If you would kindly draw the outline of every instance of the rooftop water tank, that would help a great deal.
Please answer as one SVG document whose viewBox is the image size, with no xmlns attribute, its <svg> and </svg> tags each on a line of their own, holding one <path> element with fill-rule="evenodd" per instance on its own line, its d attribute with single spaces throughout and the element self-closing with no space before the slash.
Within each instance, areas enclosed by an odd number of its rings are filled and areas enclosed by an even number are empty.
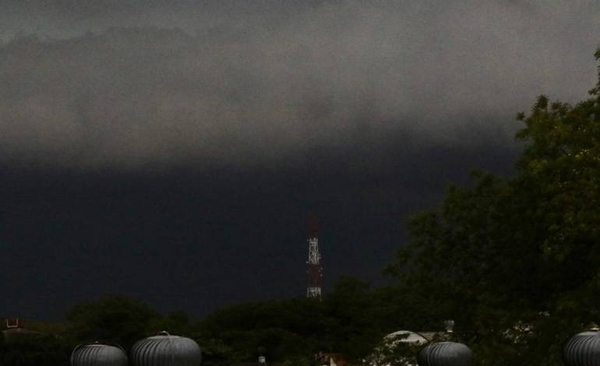
<svg viewBox="0 0 600 366">
<path fill-rule="evenodd" d="M 568 340 L 563 347 L 563 360 L 567 366 L 600 366 L 600 332 L 596 331 L 587 331 L 575 335 Z"/>
<path fill-rule="evenodd" d="M 135 343 L 131 349 L 130 355 L 133 365 L 138 366 L 198 366 L 201 361 L 201 349 L 195 341 L 189 338 L 179 336 L 171 335 L 166 332 L 161 332 L 159 335 L 146 338 Z"/>
<path fill-rule="evenodd" d="M 451 342 L 437 342 L 429 345 L 422 349 L 418 356 L 418 366 L 469 366 L 471 362 L 472 352 L 467 346 L 461 343 Z"/>
<path fill-rule="evenodd" d="M 128 364 L 126 354 L 123 349 L 115 346 L 100 344 L 92 344 L 88 345 L 82 345 L 75 348 L 71 355 L 71 366 L 127 366 Z"/>
</svg>

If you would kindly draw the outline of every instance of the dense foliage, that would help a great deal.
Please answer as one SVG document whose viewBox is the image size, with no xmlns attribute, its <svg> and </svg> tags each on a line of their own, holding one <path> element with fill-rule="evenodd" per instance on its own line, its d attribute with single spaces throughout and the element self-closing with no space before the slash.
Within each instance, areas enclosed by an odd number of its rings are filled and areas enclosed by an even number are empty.
<svg viewBox="0 0 600 366">
<path fill-rule="evenodd" d="M 10 339 L 4 339 L 4 337 L 0 337 L 0 366 L 47 366 L 68 365 L 71 348 L 71 343 L 61 338 L 56 335 L 42 334 L 14 337 Z"/>
<path fill-rule="evenodd" d="M 71 351 L 76 345 L 98 341 L 102 343 L 119 344 L 128 350 L 135 341 L 164 330 L 194 339 L 202 348 L 204 365 L 228 365 L 257 361 L 259 355 L 265 356 L 271 365 L 314 365 L 317 352 L 342 353 L 350 360 L 358 362 L 371 353 L 384 335 L 406 324 L 418 324 L 413 314 L 402 311 L 412 305 L 394 289 L 386 288 L 373 289 L 365 282 L 357 279 L 343 277 L 337 282 L 333 291 L 321 301 L 316 299 L 299 298 L 230 305 L 218 310 L 198 322 L 190 322 L 187 315 L 180 310 L 163 316 L 138 300 L 122 296 L 108 296 L 75 305 L 67 314 L 67 321 L 63 327 L 40 323 L 26 327 L 38 329 L 41 333 L 7 340 L 0 346 L 0 365 L 7 364 L 14 366 L 40 364 L 66 365 Z M 46 357 L 41 364 L 35 361 L 47 352 L 53 357 Z"/>
<path fill-rule="evenodd" d="M 410 305 L 409 296 L 405 296 L 390 288 L 372 288 L 365 282 L 354 278 L 344 277 L 337 282 L 332 292 L 321 301 L 314 299 L 301 298 L 254 303 L 238 304 L 223 308 L 213 313 L 198 323 L 197 333 L 205 344 L 214 346 L 206 349 L 209 364 L 220 364 L 224 361 L 233 362 L 254 361 L 261 352 L 272 364 L 314 365 L 314 356 L 319 352 L 330 353 L 342 353 L 350 360 L 358 363 L 372 352 L 384 335 L 408 324 L 413 324 L 418 327 L 425 324 L 420 324 L 411 313 L 405 311 Z"/>
</svg>

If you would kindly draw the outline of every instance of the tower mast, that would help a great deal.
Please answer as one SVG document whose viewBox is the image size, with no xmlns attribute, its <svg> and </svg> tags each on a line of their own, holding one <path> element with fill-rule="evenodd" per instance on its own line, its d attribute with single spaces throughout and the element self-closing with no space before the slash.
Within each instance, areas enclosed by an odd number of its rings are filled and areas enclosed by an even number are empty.
<svg viewBox="0 0 600 366">
<path fill-rule="evenodd" d="M 307 271 L 308 275 L 307 292 L 307 298 L 321 298 L 321 287 L 322 269 L 320 261 L 321 257 L 318 244 L 318 222 L 315 216 L 312 216 L 310 220 L 310 233 L 308 241 L 308 250 Z"/>
</svg>

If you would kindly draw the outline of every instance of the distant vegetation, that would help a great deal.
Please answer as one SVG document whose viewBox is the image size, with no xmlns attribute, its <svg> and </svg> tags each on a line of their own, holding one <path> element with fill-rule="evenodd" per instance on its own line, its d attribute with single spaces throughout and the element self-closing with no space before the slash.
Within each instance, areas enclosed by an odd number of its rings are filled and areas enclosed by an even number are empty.
<svg viewBox="0 0 600 366">
<path fill-rule="evenodd" d="M 256 360 L 262 352 L 271 365 L 314 365 L 314 354 L 320 351 L 342 353 L 357 364 L 370 354 L 385 334 L 400 329 L 418 331 L 441 330 L 444 319 L 454 319 L 456 323 L 454 338 L 467 344 L 474 350 L 474 365 L 561 365 L 561 347 L 570 336 L 600 321 L 600 83 L 590 93 L 590 98 L 575 105 L 551 101 L 545 96 L 540 97 L 529 112 L 518 116 L 525 126 L 517 135 L 524 145 L 516 177 L 506 178 L 475 171 L 470 188 L 451 186 L 443 203 L 436 209 L 416 214 L 408 222 L 411 239 L 391 262 L 386 272 L 394 282 L 393 286 L 373 288 L 359 279 L 342 278 L 322 301 L 302 298 L 233 305 L 218 310 L 199 321 L 190 321 L 184 311 L 161 315 L 142 302 L 127 297 L 107 296 L 94 301 L 76 305 L 68 312 L 65 324 L 58 326 L 39 323 L 31 326 L 43 334 L 9 338 L 0 343 L 0 365 L 67 365 L 69 353 L 76 344 L 96 341 L 117 343 L 127 349 L 137 340 L 162 330 L 194 338 L 204 350 L 204 365 L 228 365 Z M 600 50 L 595 58 L 600 61 Z"/>
<path fill-rule="evenodd" d="M 314 354 L 321 352 L 342 353 L 351 360 L 360 360 L 371 352 L 384 335 L 401 326 L 416 329 L 429 329 L 433 326 L 431 317 L 415 316 L 421 307 L 410 298 L 398 292 L 393 288 L 370 288 L 368 284 L 358 279 L 348 277 L 340 279 L 331 293 L 322 300 L 302 298 L 239 304 L 225 307 L 216 311 L 199 321 L 191 321 L 185 312 L 177 311 L 163 316 L 140 301 L 122 296 L 105 296 L 93 301 L 75 305 L 67 314 L 67 322 L 62 326 L 39 323 L 26 327 L 48 332 L 43 335 L 30 335 L 6 340 L 2 345 L 1 365 L 67 365 L 70 352 L 78 344 L 96 342 L 118 344 L 127 349 L 136 341 L 166 329 L 173 334 L 189 336 L 203 348 L 203 365 L 229 365 L 245 362 L 256 362 L 260 353 L 265 355 L 269 364 L 294 365 L 314 365 Z M 442 324 L 437 322 L 436 329 L 442 329 Z"/>
</svg>

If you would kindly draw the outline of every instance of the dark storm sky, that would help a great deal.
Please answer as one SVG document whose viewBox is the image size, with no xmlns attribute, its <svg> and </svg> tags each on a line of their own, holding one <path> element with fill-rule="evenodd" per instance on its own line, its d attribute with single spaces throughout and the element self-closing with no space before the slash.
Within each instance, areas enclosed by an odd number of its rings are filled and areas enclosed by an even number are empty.
<svg viewBox="0 0 600 366">
<path fill-rule="evenodd" d="M 136 296 L 163 311 L 182 309 L 198 317 L 226 303 L 304 295 L 307 217 L 311 211 L 320 215 L 325 292 L 339 275 L 352 275 L 381 284 L 381 270 L 407 238 L 403 221 L 407 215 L 439 203 L 449 182 L 466 183 L 468 171 L 476 167 L 510 175 L 519 147 L 511 138 L 518 127 L 513 115 L 528 108 L 539 94 L 573 102 L 584 98 L 597 79 L 593 56 L 600 34 L 600 6 L 594 1 L 582 2 L 486 1 L 232 1 L 0 0 L 0 293 L 0 315 L 59 321 L 73 303 L 115 293 Z"/>
</svg>

